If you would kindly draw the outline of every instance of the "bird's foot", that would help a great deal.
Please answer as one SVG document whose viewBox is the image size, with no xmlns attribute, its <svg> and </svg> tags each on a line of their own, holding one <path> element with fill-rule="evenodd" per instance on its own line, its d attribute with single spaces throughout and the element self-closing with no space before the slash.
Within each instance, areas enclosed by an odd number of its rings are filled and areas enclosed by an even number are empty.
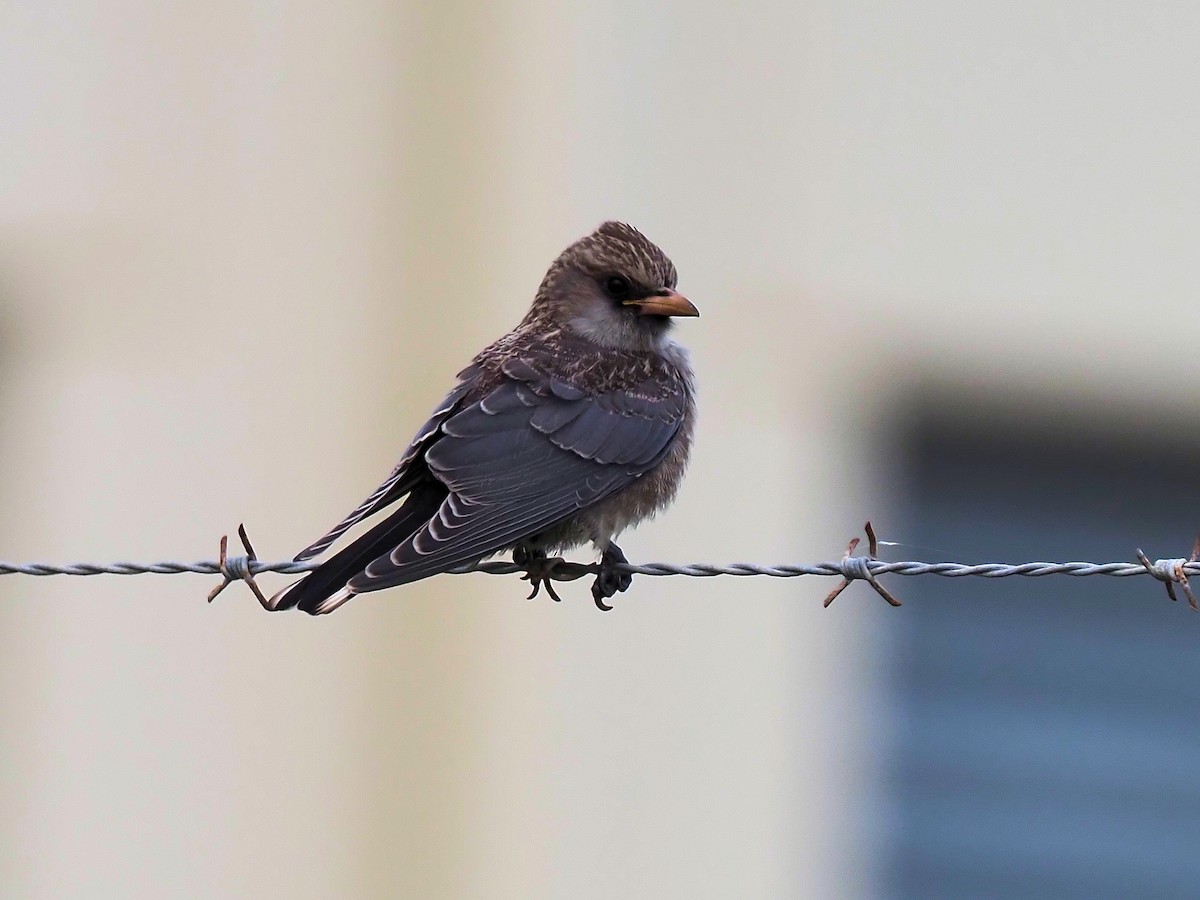
<svg viewBox="0 0 1200 900">
<path fill-rule="evenodd" d="M 632 582 L 632 574 L 618 569 L 618 565 L 628 563 L 627 559 L 618 546 L 610 542 L 602 554 L 600 562 L 600 570 L 592 587 L 592 593 L 595 604 L 600 610 L 611 611 L 613 607 L 604 601 L 618 593 L 627 590 Z"/>
<path fill-rule="evenodd" d="M 525 569 L 526 574 L 521 578 L 530 582 L 533 589 L 527 599 L 532 600 L 537 596 L 543 585 L 551 598 L 556 602 L 562 602 L 553 587 L 552 573 L 566 561 L 559 557 L 548 557 L 545 551 L 524 545 L 520 545 L 513 550 L 513 560 L 514 564 Z"/>
</svg>

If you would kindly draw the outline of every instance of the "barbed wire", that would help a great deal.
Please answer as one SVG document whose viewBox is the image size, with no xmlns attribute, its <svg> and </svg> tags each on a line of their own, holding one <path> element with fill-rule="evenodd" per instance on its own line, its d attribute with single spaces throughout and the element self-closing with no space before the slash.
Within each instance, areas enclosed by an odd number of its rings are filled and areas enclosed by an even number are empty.
<svg viewBox="0 0 1200 900">
<path fill-rule="evenodd" d="M 826 607 L 853 581 L 864 580 L 891 605 L 898 607 L 901 603 L 877 580 L 882 575 L 1001 578 L 1062 576 L 1083 577 L 1098 576 L 1127 577 L 1148 575 L 1165 584 L 1170 600 L 1177 600 L 1174 585 L 1179 585 L 1193 610 L 1200 609 L 1187 577 L 1200 574 L 1200 535 L 1196 540 L 1190 557 L 1150 560 L 1140 548 L 1136 550 L 1137 562 L 1065 562 L 977 563 L 878 560 L 878 541 L 870 522 L 865 526 L 869 546 L 867 555 L 854 555 L 860 538 L 852 539 L 841 559 L 807 564 L 762 564 L 737 562 L 724 565 L 705 563 L 618 563 L 612 567 L 623 573 L 654 577 L 677 576 L 708 578 L 718 576 L 791 578 L 805 576 L 836 576 L 842 579 L 823 603 Z M 31 576 L 168 575 L 191 573 L 223 576 L 222 582 L 208 594 L 210 601 L 233 581 L 246 581 L 265 608 L 271 608 L 253 578 L 260 573 L 302 574 L 320 567 L 321 561 L 261 561 L 256 556 L 242 525 L 237 530 L 247 554 L 235 557 L 227 554 L 227 537 L 221 537 L 219 559 L 194 562 L 163 561 L 148 563 L 129 562 L 49 564 L 0 562 L 0 575 L 18 574 Z M 553 560 L 540 571 L 538 581 L 571 581 L 601 572 L 601 564 Z M 450 569 L 446 574 L 481 573 L 491 575 L 531 574 L 528 567 L 506 560 L 489 560 Z"/>
<path fill-rule="evenodd" d="M 855 572 L 851 578 L 861 578 L 856 569 L 861 559 L 874 576 L 886 575 L 1001 578 L 1015 576 L 1038 577 L 1055 575 L 1124 577 L 1152 574 L 1141 562 L 1043 562 L 969 564 L 957 562 L 888 561 L 863 557 L 850 557 L 845 559 L 804 564 L 763 564 L 736 562 L 726 564 L 653 562 L 616 564 L 616 570 L 636 575 L 705 577 L 726 576 L 760 576 L 780 578 L 807 576 L 846 576 L 849 570 Z M 216 560 L 181 562 L 168 560 L 148 563 L 121 561 L 109 563 L 15 563 L 0 561 L 0 575 L 16 574 L 34 576 L 221 574 L 221 563 Z M 249 563 L 249 573 L 303 574 L 318 567 L 319 561 L 255 561 Z M 526 568 L 509 561 L 493 560 L 447 570 L 446 574 L 470 574 L 507 575 L 526 572 Z M 570 563 L 581 570 L 580 575 L 599 573 L 598 563 Z M 1183 560 L 1185 574 L 1200 575 L 1200 563 Z M 1156 569 L 1176 560 L 1158 560 L 1150 565 Z M 234 566 L 238 557 L 228 557 L 226 566 Z M 559 577 L 554 580 L 575 580 Z"/>
</svg>

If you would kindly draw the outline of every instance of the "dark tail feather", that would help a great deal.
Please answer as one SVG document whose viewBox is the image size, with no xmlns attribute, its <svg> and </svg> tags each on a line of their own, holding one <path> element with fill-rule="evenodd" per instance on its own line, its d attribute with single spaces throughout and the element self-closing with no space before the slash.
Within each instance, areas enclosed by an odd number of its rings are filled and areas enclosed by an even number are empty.
<svg viewBox="0 0 1200 900">
<path fill-rule="evenodd" d="M 297 608 L 312 615 L 332 610 L 321 606 L 327 598 L 344 588 L 350 579 L 364 570 L 369 563 L 388 553 L 412 535 L 434 515 L 447 494 L 445 487 L 425 484 L 417 487 L 409 495 L 401 507 L 298 581 L 276 594 L 271 601 L 272 610 Z"/>
</svg>

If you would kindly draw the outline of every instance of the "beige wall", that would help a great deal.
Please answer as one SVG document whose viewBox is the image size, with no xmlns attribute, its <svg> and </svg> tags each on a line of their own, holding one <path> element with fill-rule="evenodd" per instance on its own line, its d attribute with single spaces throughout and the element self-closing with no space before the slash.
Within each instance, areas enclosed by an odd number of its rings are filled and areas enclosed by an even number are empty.
<svg viewBox="0 0 1200 900">
<path fill-rule="evenodd" d="M 609 216 L 634 221 L 672 255 L 704 317 L 681 327 L 701 375 L 702 421 L 694 468 L 676 510 L 622 542 L 633 559 L 807 561 L 835 555 L 868 515 L 887 522 L 891 412 L 928 381 L 984 396 L 1037 394 L 1088 419 L 1188 401 L 1196 363 L 1162 349 L 1186 321 L 1199 287 L 1187 240 L 1200 222 L 1194 174 L 1196 15 L 1136 4 L 752 3 L 731 15 L 724 4 L 526 3 L 502 4 L 10 4 L 0 11 L 0 546 L 3 559 L 203 559 L 243 519 L 264 557 L 285 557 L 333 522 L 384 474 L 409 433 L 472 352 L 518 319 L 547 264 L 564 244 Z M 875 790 L 872 722 L 880 713 L 872 635 L 896 613 L 857 587 L 824 612 L 825 581 L 643 579 L 613 614 L 597 614 L 580 584 L 564 587 L 565 604 L 526 603 L 515 579 L 443 578 L 359 602 L 327 619 L 265 614 L 239 585 L 207 607 L 205 578 L 0 580 L 0 890 L 6 896 L 558 896 L 869 896 L 878 889 L 869 851 L 886 813 Z"/>
</svg>

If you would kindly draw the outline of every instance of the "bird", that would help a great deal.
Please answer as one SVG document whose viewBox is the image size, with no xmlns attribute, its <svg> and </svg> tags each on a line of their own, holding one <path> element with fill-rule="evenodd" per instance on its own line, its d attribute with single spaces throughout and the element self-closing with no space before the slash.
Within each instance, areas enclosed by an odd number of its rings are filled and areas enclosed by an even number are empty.
<svg viewBox="0 0 1200 900">
<path fill-rule="evenodd" d="M 542 583 L 557 601 L 549 576 L 562 560 L 550 556 L 592 541 L 601 558 L 591 595 L 599 609 L 612 609 L 606 601 L 630 586 L 631 576 L 619 567 L 628 560 L 614 540 L 621 532 L 658 513 L 674 500 L 687 466 L 696 417 L 694 376 L 687 351 L 671 336 L 675 318 L 699 316 L 696 306 L 676 290 L 677 270 L 665 253 L 630 224 L 609 220 L 565 249 L 550 266 L 525 316 L 515 328 L 485 348 L 459 373 L 457 383 L 419 429 L 386 480 L 335 527 L 294 557 L 305 562 L 326 553 L 355 525 L 377 515 L 380 521 L 268 601 L 269 610 L 297 608 L 314 616 L 330 613 L 357 595 L 407 584 L 508 551 L 537 591 Z"/>
</svg>

